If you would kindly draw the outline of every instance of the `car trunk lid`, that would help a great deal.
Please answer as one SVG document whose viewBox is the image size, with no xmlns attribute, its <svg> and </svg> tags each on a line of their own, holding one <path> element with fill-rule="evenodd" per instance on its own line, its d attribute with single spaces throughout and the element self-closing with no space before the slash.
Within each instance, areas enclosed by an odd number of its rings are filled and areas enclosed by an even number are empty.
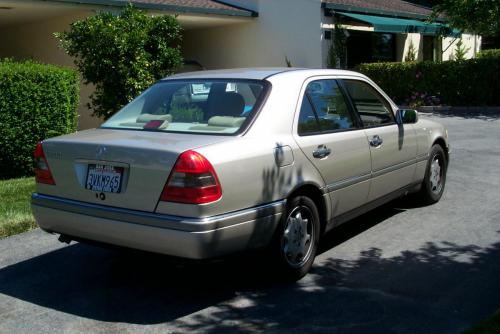
<svg viewBox="0 0 500 334">
<path fill-rule="evenodd" d="M 38 184 L 38 192 L 45 194 L 75 200 L 110 206 L 151 212 L 155 209 L 166 181 L 178 157 L 182 152 L 230 139 L 228 136 L 218 136 L 125 130 L 105 129 L 94 129 L 43 141 L 43 149 L 50 169 L 56 184 L 52 185 Z"/>
</svg>

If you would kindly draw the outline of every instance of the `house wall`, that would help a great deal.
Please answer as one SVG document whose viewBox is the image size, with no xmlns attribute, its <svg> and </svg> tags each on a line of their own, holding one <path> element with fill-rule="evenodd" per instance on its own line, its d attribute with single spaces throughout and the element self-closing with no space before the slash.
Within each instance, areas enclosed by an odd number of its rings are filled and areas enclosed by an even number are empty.
<svg viewBox="0 0 500 334">
<path fill-rule="evenodd" d="M 65 52 L 58 48 L 58 42 L 53 35 L 54 32 L 58 32 L 66 30 L 72 22 L 86 17 L 93 14 L 93 11 L 84 10 L 67 16 L 52 18 L 40 22 L 26 23 L 19 25 L 4 27 L 0 29 L 0 58 L 10 57 L 18 60 L 33 59 L 40 62 L 46 63 L 50 63 L 64 66 L 73 67 L 73 61 Z M 83 129 L 95 127 L 101 123 L 100 119 L 91 116 L 91 111 L 85 106 L 89 101 L 89 95 L 93 92 L 93 87 L 82 83 L 80 89 L 80 101 L 78 109 L 79 119 L 79 129 Z"/>
<path fill-rule="evenodd" d="M 396 37 L 396 51 L 397 55 L 396 60 L 403 62 L 407 54 L 411 42 L 413 42 L 414 48 L 418 51 L 417 56 L 417 61 L 423 61 L 423 35 L 411 33 L 409 34 L 398 34 Z M 440 38 L 440 43 L 436 46 L 437 60 L 453 60 L 456 50 L 456 45 L 460 39 L 456 38 L 450 37 Z M 462 34 L 461 39 L 464 47 L 468 50 L 465 57 L 467 59 L 474 58 L 480 50 L 481 41 L 481 37 L 479 36 L 468 34 Z"/>
<path fill-rule="evenodd" d="M 481 37 L 476 35 L 468 34 L 462 34 L 461 39 L 464 47 L 468 50 L 465 57 L 466 59 L 475 57 L 476 53 L 480 51 L 481 41 Z M 443 38 L 442 44 L 443 56 L 442 60 L 453 60 L 456 50 L 456 44 L 458 43 L 459 39 L 448 37 Z"/>
<path fill-rule="evenodd" d="M 322 12 L 320 0 L 260 0 L 258 4 L 259 16 L 255 19 L 245 23 L 228 26 L 205 29 L 195 29 L 186 31 L 184 35 L 183 50 L 186 59 L 195 60 L 208 69 L 243 67 L 261 67 L 286 66 L 285 57 L 288 57 L 294 67 L 321 67 L 323 63 L 321 43 L 321 18 Z"/>
<path fill-rule="evenodd" d="M 416 58 L 417 62 L 423 60 L 423 36 L 417 33 L 411 33 L 407 34 L 397 34 L 396 41 L 396 61 L 404 62 L 410 48 L 412 44 L 415 51 Z"/>
</svg>

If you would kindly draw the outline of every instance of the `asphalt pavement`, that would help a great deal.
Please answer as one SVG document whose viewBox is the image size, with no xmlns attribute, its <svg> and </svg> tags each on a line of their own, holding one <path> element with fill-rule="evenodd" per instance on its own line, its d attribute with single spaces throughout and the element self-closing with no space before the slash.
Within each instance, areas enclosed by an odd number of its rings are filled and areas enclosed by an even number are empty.
<svg viewBox="0 0 500 334">
<path fill-rule="evenodd" d="M 433 206 L 420 207 L 408 199 L 395 201 L 331 231 L 323 241 L 312 272 L 299 282 L 291 284 L 280 283 L 269 276 L 269 268 L 255 255 L 242 255 L 210 262 L 191 262 L 141 252 L 107 249 L 76 243 L 65 245 L 58 242 L 57 237 L 37 230 L 0 240 L 0 333 L 227 333 L 280 332 L 295 333 L 459 333 L 500 307 L 500 115 L 446 115 L 440 116 L 422 115 L 442 122 L 448 127 L 452 150 L 445 193 L 441 201 Z"/>
</svg>

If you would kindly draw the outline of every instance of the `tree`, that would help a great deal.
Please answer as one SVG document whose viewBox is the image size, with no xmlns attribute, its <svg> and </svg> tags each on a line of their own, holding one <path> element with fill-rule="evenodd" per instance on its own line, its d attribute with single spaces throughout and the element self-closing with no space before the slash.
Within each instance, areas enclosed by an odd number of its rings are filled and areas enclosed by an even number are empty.
<svg viewBox="0 0 500 334">
<path fill-rule="evenodd" d="M 465 57 L 470 48 L 466 48 L 463 44 L 462 39 L 459 39 L 456 45 L 454 57 L 455 60 L 465 60 Z"/>
<path fill-rule="evenodd" d="M 416 61 L 417 56 L 417 52 L 414 46 L 413 41 L 414 40 L 410 40 L 409 49 L 408 47 L 407 53 L 404 60 L 406 61 L 404 62 L 411 62 Z"/>
<path fill-rule="evenodd" d="M 341 24 L 337 22 L 332 32 L 333 38 L 328 50 L 327 65 L 328 68 L 346 68 L 347 66 L 346 48 L 347 38 L 347 33 Z"/>
<path fill-rule="evenodd" d="M 451 26 L 460 30 L 486 36 L 500 36 L 500 0 L 431 0 L 430 2 L 433 6 L 433 18 L 437 18 L 439 15 L 443 15 Z"/>
<path fill-rule="evenodd" d="M 167 15 L 151 16 L 129 5 L 118 15 L 106 12 L 73 23 L 69 31 L 55 34 L 66 53 L 75 58 L 74 62 L 81 73 L 86 83 L 91 83 L 95 85 L 95 91 L 91 96 L 91 102 L 87 105 L 93 110 L 93 114 L 107 119 L 122 107 L 159 79 L 172 74 L 174 70 L 183 63 L 179 43 L 181 39 L 181 28 L 175 17 Z"/>
</svg>

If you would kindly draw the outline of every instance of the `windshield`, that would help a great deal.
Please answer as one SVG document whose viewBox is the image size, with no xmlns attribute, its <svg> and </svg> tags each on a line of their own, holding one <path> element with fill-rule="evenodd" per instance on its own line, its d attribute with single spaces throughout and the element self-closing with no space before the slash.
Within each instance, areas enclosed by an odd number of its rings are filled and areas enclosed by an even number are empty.
<svg viewBox="0 0 500 334">
<path fill-rule="evenodd" d="M 254 116 L 254 110 L 258 105 L 264 90 L 265 83 L 261 81 L 239 80 L 197 80 L 181 81 L 174 80 L 159 82 L 151 87 L 103 124 L 101 128 L 117 128 L 153 131 L 222 134 L 236 134 L 249 118 Z"/>
</svg>

